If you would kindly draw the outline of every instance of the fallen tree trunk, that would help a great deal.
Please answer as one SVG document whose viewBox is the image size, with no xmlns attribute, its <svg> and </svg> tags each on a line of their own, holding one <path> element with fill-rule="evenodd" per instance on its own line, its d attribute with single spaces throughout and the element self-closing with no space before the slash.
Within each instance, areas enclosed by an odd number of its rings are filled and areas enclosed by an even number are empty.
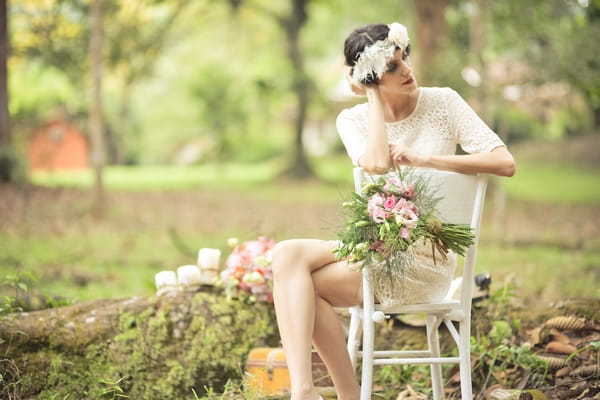
<svg viewBox="0 0 600 400">
<path fill-rule="evenodd" d="M 119 391 L 132 398 L 154 400 L 193 398 L 193 393 L 202 394 L 209 388 L 220 389 L 232 378 L 241 378 L 246 356 L 252 348 L 259 346 L 277 346 L 278 340 L 272 304 L 253 303 L 245 299 L 230 299 L 220 293 L 182 291 L 169 296 L 100 300 L 51 309 L 13 314 L 0 320 L 0 399 L 55 398 L 98 399 L 112 391 Z"/>
<path fill-rule="evenodd" d="M 120 317 L 123 313 L 139 314 L 151 304 L 151 299 L 144 297 L 133 297 L 122 299 L 108 299 L 75 304 L 69 306 L 15 314 L 10 317 L 0 321 L 0 337 L 4 342 L 4 348 L 5 356 L 12 357 L 20 353 L 33 351 L 46 346 L 66 351 L 80 352 L 89 345 L 103 341 L 114 334 L 117 328 Z"/>
</svg>

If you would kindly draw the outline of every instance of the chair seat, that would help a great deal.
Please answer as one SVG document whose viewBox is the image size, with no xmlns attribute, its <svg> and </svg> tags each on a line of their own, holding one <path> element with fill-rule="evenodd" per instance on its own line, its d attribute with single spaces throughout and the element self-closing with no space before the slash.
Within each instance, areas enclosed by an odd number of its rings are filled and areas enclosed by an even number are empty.
<svg viewBox="0 0 600 400">
<path fill-rule="evenodd" d="M 402 304 L 386 307 L 376 304 L 374 309 L 377 311 L 382 311 L 387 314 L 413 314 L 417 313 L 438 314 L 445 314 L 455 310 L 461 310 L 461 303 L 457 300 L 451 299 L 447 299 L 438 302 L 417 304 Z"/>
</svg>

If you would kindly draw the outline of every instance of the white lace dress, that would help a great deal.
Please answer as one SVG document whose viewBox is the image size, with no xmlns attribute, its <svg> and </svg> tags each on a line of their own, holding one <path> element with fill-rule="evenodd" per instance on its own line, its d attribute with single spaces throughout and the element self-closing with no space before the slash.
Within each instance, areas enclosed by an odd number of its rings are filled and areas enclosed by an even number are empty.
<svg viewBox="0 0 600 400">
<path fill-rule="evenodd" d="M 457 92 L 449 88 L 432 88 L 419 88 L 419 97 L 413 114 L 402 120 L 385 124 L 389 144 L 402 142 L 422 153 L 434 155 L 451 155 L 456 153 L 458 145 L 467 153 L 476 153 L 489 152 L 505 143 L 489 128 Z M 444 261 L 437 255 L 435 264 L 429 246 L 417 246 L 413 263 L 406 271 L 404 281 L 391 284 L 380 283 L 374 288 L 376 296 L 382 304 L 387 305 L 398 303 L 420 303 L 440 300 L 445 297 L 453 277 L 457 258 L 452 254 Z M 342 111 L 337 118 L 337 130 L 354 165 L 356 165 L 366 148 L 368 103 L 362 103 Z"/>
</svg>

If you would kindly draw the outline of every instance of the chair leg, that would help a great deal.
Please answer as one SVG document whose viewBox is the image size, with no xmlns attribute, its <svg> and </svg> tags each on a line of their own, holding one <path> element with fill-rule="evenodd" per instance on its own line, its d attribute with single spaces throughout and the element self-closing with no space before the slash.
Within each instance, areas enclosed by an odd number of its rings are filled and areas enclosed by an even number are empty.
<svg viewBox="0 0 600 400">
<path fill-rule="evenodd" d="M 374 323 L 371 318 L 367 318 L 365 313 L 365 317 L 362 322 L 363 324 L 362 368 L 361 387 L 361 400 L 371 400 L 373 367 L 374 349 Z"/>
<path fill-rule="evenodd" d="M 472 400 L 471 364 L 470 361 L 470 319 L 467 320 L 460 322 L 459 329 L 460 335 L 459 346 L 460 368 L 461 390 L 462 400 Z"/>
<path fill-rule="evenodd" d="M 440 324 L 439 318 L 430 314 L 427 318 L 426 324 L 429 349 L 433 357 L 440 357 L 439 335 L 438 332 Z M 443 400 L 443 384 L 442 369 L 440 364 L 430 364 L 431 378 L 432 382 L 433 396 L 434 400 Z"/>
<path fill-rule="evenodd" d="M 362 323 L 363 327 L 362 350 L 362 366 L 361 389 L 361 400 L 371 400 L 372 385 L 373 377 L 374 341 L 375 328 L 373 319 L 374 305 L 374 295 L 368 279 L 363 275 L 362 284 L 363 282 L 363 308 Z"/>
<path fill-rule="evenodd" d="M 362 323 L 362 318 L 361 316 L 362 310 L 360 309 L 351 308 L 350 311 L 351 315 L 349 327 L 348 332 L 348 337 L 347 348 L 352 365 L 356 370 L 358 355 L 358 350 L 360 345 L 360 341 L 362 332 L 361 327 Z"/>
</svg>

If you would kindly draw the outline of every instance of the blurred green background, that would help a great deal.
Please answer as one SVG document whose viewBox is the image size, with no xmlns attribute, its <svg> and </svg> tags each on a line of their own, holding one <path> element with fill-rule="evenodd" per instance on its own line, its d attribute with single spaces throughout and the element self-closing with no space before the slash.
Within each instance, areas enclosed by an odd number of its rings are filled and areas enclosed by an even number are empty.
<svg viewBox="0 0 600 400">
<path fill-rule="evenodd" d="M 334 238 L 342 223 L 340 204 L 351 189 L 351 166 L 334 127 L 338 111 L 359 101 L 344 89 L 343 41 L 350 31 L 363 23 L 400 21 L 410 29 L 415 75 L 422 86 L 450 86 L 457 90 L 504 140 L 518 160 L 517 175 L 510 179 L 494 179 L 489 192 L 478 270 L 492 272 L 494 283 L 515 282 L 524 303 L 554 302 L 567 297 L 600 297 L 600 176 L 599 167 L 600 131 L 600 0 L 470 0 L 379 1 L 371 4 L 356 0 L 106 0 L 95 10 L 98 0 L 20 0 L 7 3 L 8 51 L 1 55 L 7 64 L 6 87 L 0 94 L 7 102 L 8 115 L 0 117 L 0 273 L 3 294 L 20 292 L 15 282 L 27 285 L 30 308 L 50 303 L 154 293 L 154 273 L 194 262 L 199 247 L 218 247 L 227 257 L 227 238 L 235 236 L 244 241 L 263 234 L 279 239 L 303 236 Z M 88 169 L 35 168 L 30 147 L 36 131 L 58 120 L 83 133 L 90 148 Z"/>
</svg>

